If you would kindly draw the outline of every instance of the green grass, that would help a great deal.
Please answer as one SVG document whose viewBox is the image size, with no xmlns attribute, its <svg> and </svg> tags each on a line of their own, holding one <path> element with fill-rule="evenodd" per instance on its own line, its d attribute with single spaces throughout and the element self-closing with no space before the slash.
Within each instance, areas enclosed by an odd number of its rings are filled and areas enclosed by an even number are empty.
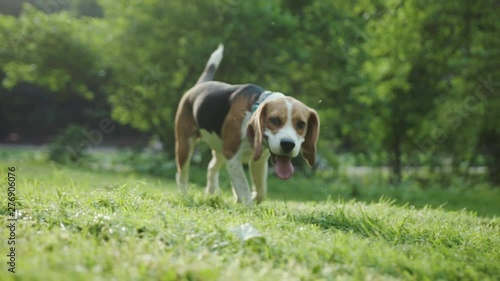
<svg viewBox="0 0 500 281">
<path fill-rule="evenodd" d="M 270 198 L 264 204 L 251 208 L 233 204 L 228 185 L 223 182 L 224 194 L 220 197 L 206 197 L 201 192 L 201 186 L 195 185 L 190 195 L 182 197 L 171 180 L 128 174 L 77 170 L 30 159 L 20 160 L 4 157 L 0 162 L 0 172 L 4 182 L 7 165 L 16 165 L 18 202 L 22 218 L 17 225 L 17 274 L 8 274 L 4 260 L 0 279 L 23 280 L 496 280 L 500 279 L 500 229 L 497 191 L 481 188 L 470 191 L 453 188 L 446 190 L 419 190 L 410 186 L 408 191 L 393 189 L 386 191 L 383 199 L 378 199 L 383 192 L 377 192 L 373 186 L 368 192 L 359 187 L 357 200 L 352 200 L 351 188 L 315 179 L 300 178 L 286 184 L 270 178 Z M 246 240 L 232 230 L 246 223 L 251 224 L 262 236 Z M 1 228 L 0 254 L 6 262 L 6 230 Z M 0 214 L 5 222 L 7 201 L 2 194 Z M 450 198 L 456 202 L 439 207 Z M 425 202 L 431 202 L 435 207 L 425 206 Z M 474 211 L 458 210 L 465 207 Z"/>
</svg>

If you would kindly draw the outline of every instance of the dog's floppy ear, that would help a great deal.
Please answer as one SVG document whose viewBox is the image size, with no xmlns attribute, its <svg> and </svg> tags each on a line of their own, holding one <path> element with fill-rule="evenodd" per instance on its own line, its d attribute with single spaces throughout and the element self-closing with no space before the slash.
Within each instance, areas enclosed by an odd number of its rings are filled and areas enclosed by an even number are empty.
<svg viewBox="0 0 500 281">
<path fill-rule="evenodd" d="M 262 153 L 262 144 L 265 127 L 266 107 L 265 103 L 258 108 L 249 121 L 247 127 L 247 136 L 253 148 L 253 160 L 256 161 L 259 159 Z"/>
<path fill-rule="evenodd" d="M 316 144 L 318 139 L 319 133 L 320 124 L 319 117 L 316 111 L 312 109 L 308 109 L 310 110 L 310 115 L 307 124 L 307 130 L 302 147 L 302 155 L 304 159 L 305 159 L 309 166 L 313 167 L 315 163 L 316 153 Z"/>
</svg>

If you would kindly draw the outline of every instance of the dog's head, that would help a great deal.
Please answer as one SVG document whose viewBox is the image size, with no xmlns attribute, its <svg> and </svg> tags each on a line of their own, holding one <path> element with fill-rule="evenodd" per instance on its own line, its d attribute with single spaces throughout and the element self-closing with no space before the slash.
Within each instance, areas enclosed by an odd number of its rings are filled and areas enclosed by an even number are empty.
<svg viewBox="0 0 500 281">
<path fill-rule="evenodd" d="M 284 96 L 267 101 L 261 105 L 254 113 L 249 121 L 247 128 L 247 136 L 254 149 L 253 160 L 258 160 L 262 154 L 263 144 L 266 144 L 271 154 L 271 158 L 275 166 L 276 174 L 282 179 L 289 179 L 293 174 L 293 167 L 290 159 L 296 157 L 301 151 L 303 157 L 310 166 L 315 165 L 316 148 L 316 144 L 319 134 L 319 118 L 317 112 L 294 98 Z"/>
</svg>

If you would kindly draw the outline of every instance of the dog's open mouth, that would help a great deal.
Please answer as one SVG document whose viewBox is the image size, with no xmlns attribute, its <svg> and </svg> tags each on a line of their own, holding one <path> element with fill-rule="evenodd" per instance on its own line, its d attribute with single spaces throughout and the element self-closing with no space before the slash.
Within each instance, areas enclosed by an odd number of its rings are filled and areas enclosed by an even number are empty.
<svg viewBox="0 0 500 281">
<path fill-rule="evenodd" d="M 275 172 L 278 177 L 283 180 L 287 180 L 288 179 L 292 176 L 294 172 L 294 168 L 291 162 L 291 158 L 287 156 L 276 155 L 272 153 L 271 154 L 271 159 L 275 169 Z"/>
</svg>

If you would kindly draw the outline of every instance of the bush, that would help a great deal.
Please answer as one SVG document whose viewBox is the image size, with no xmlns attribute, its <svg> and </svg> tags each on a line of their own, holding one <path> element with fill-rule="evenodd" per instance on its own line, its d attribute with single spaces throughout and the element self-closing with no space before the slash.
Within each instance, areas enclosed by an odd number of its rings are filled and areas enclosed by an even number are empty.
<svg viewBox="0 0 500 281">
<path fill-rule="evenodd" d="M 84 129 L 83 127 L 75 124 L 71 124 L 62 132 L 62 134 L 58 135 L 51 140 L 49 146 L 49 151 L 48 156 L 50 160 L 58 163 L 75 165 L 76 164 L 82 164 L 82 161 L 86 160 L 90 157 L 89 154 L 88 147 L 82 144 L 84 137 L 82 133 Z"/>
<path fill-rule="evenodd" d="M 166 153 L 158 153 L 139 151 L 126 151 L 121 153 L 118 157 L 115 162 L 128 167 L 131 170 L 135 172 L 157 176 L 163 176 L 174 177 L 176 170 L 176 165 L 174 160 L 168 158 Z"/>
</svg>

